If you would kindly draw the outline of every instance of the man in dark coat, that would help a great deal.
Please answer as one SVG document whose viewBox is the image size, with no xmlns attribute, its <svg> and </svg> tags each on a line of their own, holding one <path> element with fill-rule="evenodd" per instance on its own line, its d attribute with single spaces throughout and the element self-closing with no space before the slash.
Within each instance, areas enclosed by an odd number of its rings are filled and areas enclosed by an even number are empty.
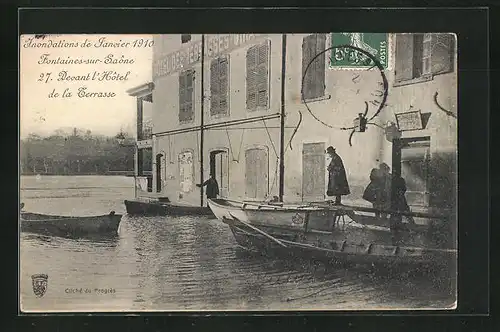
<svg viewBox="0 0 500 332">
<path fill-rule="evenodd" d="M 219 188 L 218 183 L 213 174 L 211 174 L 209 179 L 204 182 L 202 183 L 204 184 L 197 184 L 198 187 L 205 186 L 206 186 L 206 195 L 208 199 L 216 199 L 219 194 Z"/>
<path fill-rule="evenodd" d="M 328 164 L 329 179 L 328 183 L 327 196 L 335 196 L 335 204 L 341 204 L 341 195 L 350 195 L 350 190 L 343 162 L 340 156 L 336 152 L 335 148 L 329 146 L 325 152 L 331 157 L 331 161 L 329 165 Z"/>
</svg>

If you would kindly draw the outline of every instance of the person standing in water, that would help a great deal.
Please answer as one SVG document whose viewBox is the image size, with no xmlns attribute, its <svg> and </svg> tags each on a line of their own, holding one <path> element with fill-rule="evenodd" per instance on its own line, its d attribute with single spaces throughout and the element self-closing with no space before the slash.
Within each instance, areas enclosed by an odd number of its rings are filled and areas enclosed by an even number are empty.
<svg viewBox="0 0 500 332">
<path fill-rule="evenodd" d="M 331 158 L 330 164 L 328 166 L 328 172 L 329 176 L 327 192 L 327 196 L 335 196 L 335 204 L 340 205 L 341 203 L 341 195 L 350 195 L 350 190 L 346 174 L 345 168 L 343 162 L 341 158 L 336 152 L 335 148 L 329 146 L 326 151 L 326 152 Z"/>
<path fill-rule="evenodd" d="M 206 186 L 206 195 L 208 199 L 216 199 L 219 194 L 219 186 L 214 174 L 211 174 L 209 179 L 204 182 L 201 184 L 196 184 L 197 188 L 198 187 Z"/>
</svg>

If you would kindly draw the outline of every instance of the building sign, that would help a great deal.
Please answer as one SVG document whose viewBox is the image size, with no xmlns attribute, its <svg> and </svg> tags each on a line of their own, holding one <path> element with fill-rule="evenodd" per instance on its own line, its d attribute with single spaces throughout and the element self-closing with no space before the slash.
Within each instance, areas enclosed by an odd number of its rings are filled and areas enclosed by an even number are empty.
<svg viewBox="0 0 500 332">
<path fill-rule="evenodd" d="M 388 34 L 384 33 L 332 33 L 331 46 L 348 45 L 364 50 L 374 56 L 380 63 L 385 70 L 388 66 L 389 47 L 388 46 Z M 361 69 L 373 67 L 374 63 L 367 55 L 355 49 L 345 47 L 347 48 L 336 48 L 332 49 L 330 57 L 330 68 L 347 69 Z"/>
<path fill-rule="evenodd" d="M 413 111 L 401 113 L 397 113 L 395 114 L 397 123 L 397 125 L 400 131 L 416 130 L 420 130 L 423 129 L 423 125 L 422 118 L 420 110 L 416 111 Z"/>
<path fill-rule="evenodd" d="M 154 79 L 171 74 L 175 72 L 189 68 L 200 61 L 201 57 L 201 40 L 187 43 L 178 50 L 162 57 L 153 63 L 153 77 Z M 217 57 L 222 54 L 228 53 L 233 50 L 244 46 L 265 35 L 249 34 L 221 34 L 217 35 L 206 35 L 205 40 L 205 59 Z"/>
</svg>

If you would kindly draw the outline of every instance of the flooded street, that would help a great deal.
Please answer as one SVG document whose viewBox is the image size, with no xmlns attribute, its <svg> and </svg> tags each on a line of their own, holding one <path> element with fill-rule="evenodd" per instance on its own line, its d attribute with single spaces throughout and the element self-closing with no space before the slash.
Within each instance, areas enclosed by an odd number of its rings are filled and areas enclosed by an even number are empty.
<svg viewBox="0 0 500 332">
<path fill-rule="evenodd" d="M 22 233 L 20 240 L 21 279 L 20 286 L 22 309 L 26 311 L 158 311 L 207 310 L 345 310 L 355 309 L 438 308 L 451 306 L 454 301 L 447 291 L 441 290 L 423 277 L 409 277 L 402 275 L 398 280 L 357 269 L 328 268 L 305 262 L 293 262 L 247 254 L 237 247 L 229 228 L 218 220 L 201 217 L 133 217 L 126 215 L 123 200 L 134 196 L 133 178 L 96 176 L 66 177 L 49 176 L 35 177 L 21 177 L 21 201 L 25 203 L 25 210 L 30 212 L 83 215 L 92 214 L 107 214 L 112 210 L 124 214 L 118 236 L 108 238 L 70 239 Z M 44 273 L 48 275 L 48 288 L 44 297 L 38 298 L 32 293 L 31 274 Z"/>
</svg>

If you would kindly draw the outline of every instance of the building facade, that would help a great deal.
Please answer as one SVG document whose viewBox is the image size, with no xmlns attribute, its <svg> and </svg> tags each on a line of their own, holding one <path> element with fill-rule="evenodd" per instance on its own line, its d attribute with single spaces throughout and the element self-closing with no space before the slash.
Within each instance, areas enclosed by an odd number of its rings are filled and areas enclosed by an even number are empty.
<svg viewBox="0 0 500 332">
<path fill-rule="evenodd" d="M 204 35 L 154 35 L 152 82 L 128 91 L 130 95 L 138 97 L 138 165 L 139 196 L 167 197 L 171 202 L 184 205 L 207 205 L 197 185 L 214 173 L 219 184 L 221 196 L 242 200 L 264 200 L 280 194 L 280 155 L 284 153 L 283 198 L 284 202 L 303 202 L 325 200 L 328 161 L 324 150 L 332 145 L 344 161 L 352 194 L 343 199 L 356 204 L 368 204 L 361 197 L 369 179 L 370 171 L 384 162 L 405 178 L 408 187 L 407 198 L 414 211 L 425 211 L 431 208 L 455 208 L 457 192 L 457 79 L 455 36 L 446 34 L 338 34 Z M 142 136 L 141 103 L 152 101 L 152 131 L 149 137 Z M 361 112 L 367 119 L 366 130 L 354 131 L 355 119 Z M 144 170 L 141 166 L 144 158 L 152 158 L 152 169 Z M 286 115 L 281 127 L 281 111 Z M 202 37 L 205 45 L 202 53 Z"/>
</svg>

